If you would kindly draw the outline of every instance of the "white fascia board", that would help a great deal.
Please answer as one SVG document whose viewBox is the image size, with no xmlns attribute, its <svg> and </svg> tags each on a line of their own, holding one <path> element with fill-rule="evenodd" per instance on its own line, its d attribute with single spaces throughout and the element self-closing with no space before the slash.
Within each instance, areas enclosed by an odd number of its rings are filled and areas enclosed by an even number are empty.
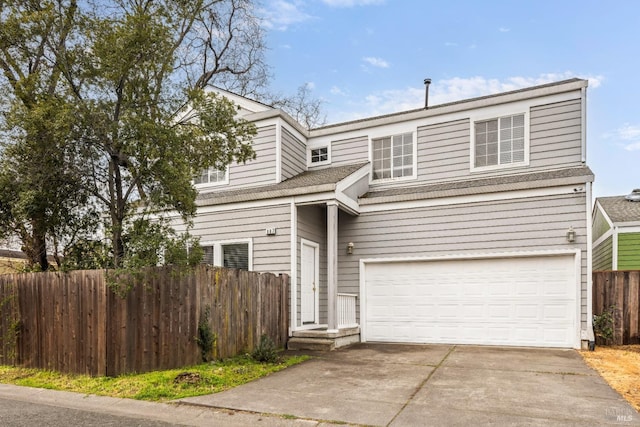
<svg viewBox="0 0 640 427">
<path fill-rule="evenodd" d="M 360 206 L 360 212 L 365 213 L 429 207 L 433 207 L 483 202 L 517 199 L 559 195 L 568 194 L 575 194 L 575 185 L 523 190 L 509 191 L 497 193 L 489 193 L 473 195 L 447 197 L 412 201 L 372 204 Z"/>
<path fill-rule="evenodd" d="M 310 131 L 310 140 L 318 140 L 325 137 L 331 138 L 336 134 L 340 134 L 340 139 L 347 139 L 354 136 L 362 135 L 363 131 L 391 125 L 403 122 L 415 122 L 415 126 L 422 126 L 449 121 L 457 120 L 469 117 L 469 110 L 476 110 L 485 111 L 489 114 L 500 114 L 500 111 L 511 111 L 515 108 L 522 109 L 553 103 L 582 98 L 581 89 L 585 86 L 585 82 L 579 81 L 556 86 L 492 97 L 451 104 L 443 107 L 417 110 L 380 117 L 375 117 L 368 119 L 340 124 Z M 492 109 L 497 113 L 489 113 Z"/>
<path fill-rule="evenodd" d="M 343 192 L 350 187 L 356 183 L 361 179 L 369 174 L 371 169 L 371 164 L 369 163 L 364 165 L 358 170 L 353 173 L 341 181 L 337 183 L 336 188 L 336 192 Z"/>
<path fill-rule="evenodd" d="M 599 246 L 610 237 L 611 237 L 613 233 L 613 229 L 609 229 L 600 237 L 594 242 L 593 243 L 593 247 L 596 248 Z"/>
<path fill-rule="evenodd" d="M 228 91 L 224 89 L 214 86 L 208 86 L 203 89 L 207 92 L 212 92 L 224 97 L 231 101 L 242 108 L 253 113 L 256 112 L 272 110 L 274 108 L 267 105 Z"/>
<path fill-rule="evenodd" d="M 613 222 L 610 218 L 606 212 L 602 207 L 599 201 L 596 200 L 596 209 L 600 212 L 607 223 L 609 224 L 610 228 L 612 228 L 614 227 L 614 223 Z"/>
<path fill-rule="evenodd" d="M 629 233 L 640 233 L 640 224 L 631 226 L 625 225 L 629 223 L 623 223 L 624 225 L 621 224 L 617 226 L 617 230 L 618 234 Z"/>
</svg>

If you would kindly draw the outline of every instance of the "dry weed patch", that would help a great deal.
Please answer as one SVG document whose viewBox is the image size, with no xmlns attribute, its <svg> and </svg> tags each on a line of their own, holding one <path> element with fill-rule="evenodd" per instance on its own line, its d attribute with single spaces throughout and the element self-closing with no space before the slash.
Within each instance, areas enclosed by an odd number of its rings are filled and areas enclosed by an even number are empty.
<svg viewBox="0 0 640 427">
<path fill-rule="evenodd" d="M 613 388 L 625 398 L 636 410 L 640 411 L 640 345 L 628 345 L 624 346 L 614 346 L 608 347 L 598 346 L 594 352 L 584 351 L 581 352 L 582 356 L 588 365 L 597 371 L 609 384 Z"/>
</svg>

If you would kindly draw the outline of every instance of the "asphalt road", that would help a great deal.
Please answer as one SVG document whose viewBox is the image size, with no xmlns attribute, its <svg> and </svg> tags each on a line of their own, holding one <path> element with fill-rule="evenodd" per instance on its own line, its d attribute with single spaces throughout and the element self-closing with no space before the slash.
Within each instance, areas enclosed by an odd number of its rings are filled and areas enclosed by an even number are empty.
<svg viewBox="0 0 640 427">
<path fill-rule="evenodd" d="M 144 427 L 163 427 L 177 425 L 164 422 L 104 414 L 85 410 L 80 410 L 21 401 L 0 399 L 0 425 L 4 427 L 20 427 L 43 426 L 51 427 L 100 426 L 121 426 Z"/>
</svg>

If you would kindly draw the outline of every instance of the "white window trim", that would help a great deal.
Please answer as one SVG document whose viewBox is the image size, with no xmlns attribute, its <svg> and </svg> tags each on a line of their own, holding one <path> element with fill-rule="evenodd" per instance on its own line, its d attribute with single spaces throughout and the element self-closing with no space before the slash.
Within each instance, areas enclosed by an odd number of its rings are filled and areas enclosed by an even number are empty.
<svg viewBox="0 0 640 427">
<path fill-rule="evenodd" d="M 196 184 L 194 183 L 194 187 L 197 189 L 213 187 L 228 185 L 229 183 L 229 173 L 230 165 L 228 165 L 225 170 L 225 173 L 224 178 L 222 181 L 203 183 Z"/>
<path fill-rule="evenodd" d="M 311 167 L 331 164 L 331 143 L 325 145 L 309 146 L 307 149 L 307 163 L 308 167 Z M 322 149 L 323 148 L 327 148 L 327 160 L 318 162 L 312 162 L 312 150 Z"/>
<path fill-rule="evenodd" d="M 243 239 L 236 239 L 213 241 L 204 241 L 199 243 L 200 247 L 209 246 L 213 246 L 214 250 L 214 266 L 219 267 L 223 267 L 222 245 L 233 244 L 237 244 L 248 243 L 248 270 L 253 272 L 253 243 L 252 238 L 245 238 Z"/>
<path fill-rule="evenodd" d="M 383 184 L 417 179 L 417 159 L 418 155 L 417 148 L 417 129 L 413 129 L 411 130 L 401 130 L 383 133 L 377 132 L 374 134 L 369 135 L 368 147 L 369 155 L 369 161 L 371 165 L 371 171 L 369 181 L 370 184 Z M 412 166 L 413 173 L 410 175 L 394 178 L 378 179 L 374 179 L 373 162 L 373 140 L 387 137 L 391 137 L 404 134 L 411 134 L 412 136 L 413 151 Z"/>
<path fill-rule="evenodd" d="M 507 106 L 507 109 L 493 109 L 490 114 L 479 114 L 470 116 L 470 170 L 472 173 L 523 167 L 529 166 L 530 160 L 530 117 L 529 110 L 509 110 Z M 475 123 L 491 120 L 499 119 L 503 117 L 514 116 L 524 114 L 524 161 L 521 162 L 475 167 Z"/>
</svg>

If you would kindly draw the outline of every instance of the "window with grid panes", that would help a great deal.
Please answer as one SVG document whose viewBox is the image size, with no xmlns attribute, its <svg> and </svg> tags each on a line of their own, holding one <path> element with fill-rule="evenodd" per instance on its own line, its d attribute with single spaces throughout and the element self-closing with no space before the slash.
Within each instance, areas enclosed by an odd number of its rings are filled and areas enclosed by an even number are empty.
<svg viewBox="0 0 640 427">
<path fill-rule="evenodd" d="M 322 147 L 320 148 L 312 149 L 311 152 L 311 162 L 313 163 L 317 163 L 324 162 L 328 160 L 328 147 Z"/>
<path fill-rule="evenodd" d="M 211 168 L 204 170 L 198 175 L 194 176 L 194 184 L 222 183 L 226 181 L 226 171 L 219 170 L 215 168 Z"/>
<path fill-rule="evenodd" d="M 480 167 L 520 163 L 525 161 L 525 118 L 524 114 L 519 114 L 475 123 L 475 156 L 474 163 L 475 167 Z"/>
<path fill-rule="evenodd" d="M 374 139 L 372 141 L 373 179 L 376 180 L 390 179 L 404 177 L 413 175 L 413 133 L 406 133 L 398 135 Z"/>
</svg>

